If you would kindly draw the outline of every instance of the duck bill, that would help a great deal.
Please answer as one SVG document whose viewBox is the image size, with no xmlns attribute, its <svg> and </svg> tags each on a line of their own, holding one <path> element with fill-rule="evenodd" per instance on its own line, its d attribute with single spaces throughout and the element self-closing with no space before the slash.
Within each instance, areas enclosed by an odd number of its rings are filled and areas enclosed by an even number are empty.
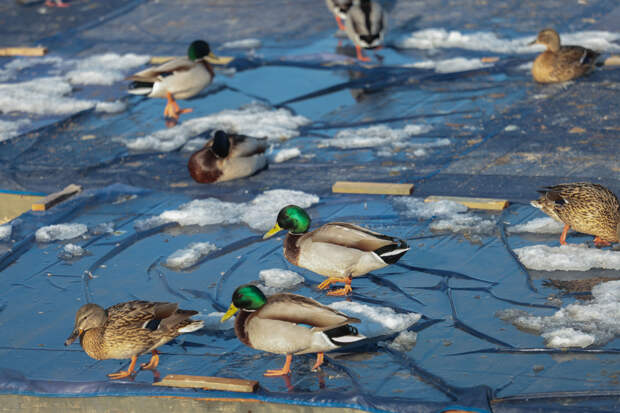
<svg viewBox="0 0 620 413">
<path fill-rule="evenodd" d="M 227 320 L 233 316 L 238 310 L 238 308 L 232 303 L 231 303 L 227 311 L 222 317 L 219 322 L 223 322 Z"/>
<path fill-rule="evenodd" d="M 269 230 L 265 235 L 264 233 L 263 239 L 267 239 L 282 230 L 282 228 L 276 223 L 273 228 Z"/>
<path fill-rule="evenodd" d="M 526 44 L 530 46 L 533 45 L 534 45 L 538 43 L 537 39 L 534 39 L 534 40 Z"/>
<path fill-rule="evenodd" d="M 79 329 L 75 329 L 71 334 L 66 340 L 64 344 L 66 346 L 68 346 L 72 344 L 76 339 L 76 338 L 80 336 L 82 332 L 83 331 Z"/>
<path fill-rule="evenodd" d="M 217 56 L 212 52 L 211 51 L 208 55 L 203 58 L 206 61 L 212 64 L 221 65 L 226 65 L 231 62 L 234 58 L 232 57 L 221 56 Z"/>
</svg>

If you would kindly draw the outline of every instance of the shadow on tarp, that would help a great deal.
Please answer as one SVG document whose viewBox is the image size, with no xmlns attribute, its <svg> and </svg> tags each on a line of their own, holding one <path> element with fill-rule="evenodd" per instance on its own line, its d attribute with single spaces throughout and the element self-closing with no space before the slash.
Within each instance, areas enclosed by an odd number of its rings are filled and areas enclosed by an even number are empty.
<svg viewBox="0 0 620 413">
<path fill-rule="evenodd" d="M 412 248 L 397 264 L 355 280 L 352 301 L 390 308 L 397 313 L 421 313 L 423 318 L 408 329 L 419 334 L 413 348 L 396 350 L 389 345 L 398 333 L 371 338 L 326 356 L 327 362 L 318 373 L 310 371 L 313 355 L 293 357 L 293 373 L 288 377 L 264 378 L 261 373 L 284 362 L 282 356 L 256 351 L 238 343 L 232 330 L 209 324 L 202 330 L 181 336 L 161 348 L 160 376 L 170 373 L 259 379 L 260 392 L 250 395 L 233 394 L 235 398 L 326 407 L 352 407 L 369 411 L 420 412 L 460 407 L 474 411 L 529 411 L 533 408 L 563 412 L 567 401 L 600 412 L 618 407 L 617 389 L 612 381 L 607 382 L 603 367 L 618 357 L 613 341 L 600 349 L 559 351 L 540 348 L 540 337 L 519 331 L 493 316 L 497 310 L 518 306 L 538 314 L 548 314 L 558 308 L 546 302 L 550 290 L 538 280 L 530 280 L 526 270 L 515 261 L 505 234 L 485 234 L 470 243 L 459 234 L 430 232 L 428 222 L 401 216 L 389 197 L 378 197 L 357 202 L 329 195 L 309 209 L 316 225 L 331 220 L 347 220 L 408 239 Z M 321 278 L 309 271 L 290 265 L 281 254 L 281 240 L 262 240 L 259 233 L 242 224 L 183 227 L 169 223 L 138 232 L 134 224 L 190 200 L 185 195 L 152 191 L 117 184 L 98 190 L 89 190 L 47 212 L 29 212 L 14 222 L 13 243 L 6 245 L 0 258 L 1 281 L 5 294 L 1 300 L 0 322 L 5 332 L 0 339 L 0 393 L 53 397 L 163 395 L 230 399 L 233 393 L 154 387 L 151 372 L 139 372 L 134 381 L 109 382 L 104 375 L 127 367 L 127 360 L 92 360 L 76 345 L 66 348 L 61 344 L 72 329 L 76 309 L 86 301 L 106 306 L 132 299 L 142 299 L 179 302 L 181 307 L 200 311 L 201 317 L 226 308 L 232 292 L 240 283 L 257 282 L 260 269 L 284 268 L 299 272 L 306 281 L 291 290 L 328 304 L 340 300 L 315 289 Z M 168 255 L 196 241 L 214 243 L 220 248 L 186 270 L 173 270 L 162 264 Z M 89 231 L 78 239 L 37 244 L 33 233 L 42 226 L 68 222 L 86 224 Z M 62 257 L 62 249 L 67 242 L 82 246 L 89 254 L 68 260 Z M 531 217 L 531 208 L 517 205 L 509 210 L 512 224 Z M 587 371 L 597 390 L 587 381 L 575 380 Z M 487 218 L 506 219 L 504 214 L 481 213 Z M 95 230 L 102 224 L 114 230 L 101 233 Z"/>
</svg>

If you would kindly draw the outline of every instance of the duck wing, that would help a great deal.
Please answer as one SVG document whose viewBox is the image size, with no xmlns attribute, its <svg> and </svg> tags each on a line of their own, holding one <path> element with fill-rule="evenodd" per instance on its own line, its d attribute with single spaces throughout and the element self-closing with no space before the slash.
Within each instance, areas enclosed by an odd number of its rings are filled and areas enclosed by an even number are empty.
<svg viewBox="0 0 620 413">
<path fill-rule="evenodd" d="M 397 245 L 402 244 L 406 247 L 404 241 L 349 223 L 344 223 L 337 222 L 326 224 L 307 235 L 314 242 L 321 242 L 333 244 L 356 249 L 369 252 L 385 247 L 396 244 Z"/>
<path fill-rule="evenodd" d="M 186 58 L 177 58 L 156 67 L 148 68 L 133 75 L 126 79 L 139 82 L 156 82 L 160 77 L 164 77 L 172 74 L 176 72 L 188 71 L 194 67 L 196 63 Z"/>
<path fill-rule="evenodd" d="M 259 139 L 237 134 L 229 134 L 229 138 L 231 141 L 231 152 L 230 157 L 247 157 L 263 153 L 268 149 L 267 139 Z"/>
<path fill-rule="evenodd" d="M 108 317 L 108 325 L 116 328 L 121 327 L 143 328 L 153 330 L 159 329 L 164 330 L 172 329 L 178 323 L 198 313 L 194 311 L 178 310 L 178 303 L 158 302 L 152 302 L 135 300 L 129 302 L 118 304 L 107 309 Z"/>
</svg>

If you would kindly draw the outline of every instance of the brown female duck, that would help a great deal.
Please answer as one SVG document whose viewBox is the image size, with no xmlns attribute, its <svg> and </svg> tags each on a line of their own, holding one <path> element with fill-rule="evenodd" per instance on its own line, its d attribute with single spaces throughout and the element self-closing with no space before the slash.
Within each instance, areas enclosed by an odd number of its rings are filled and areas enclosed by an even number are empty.
<svg viewBox="0 0 620 413">
<path fill-rule="evenodd" d="M 98 360 L 109 359 L 123 359 L 132 358 L 128 370 L 107 375 L 112 379 L 118 379 L 128 377 L 135 373 L 134 369 L 138 356 L 151 351 L 152 357 L 148 364 L 141 364 L 142 369 L 154 370 L 158 366 L 159 358 L 156 348 L 168 342 L 181 334 L 195 331 L 203 327 L 204 322 L 200 320 L 193 320 L 189 318 L 198 312 L 178 309 L 177 303 L 136 301 L 117 304 L 106 309 L 94 304 L 87 304 L 81 307 L 76 313 L 74 330 L 64 343 L 67 347 L 79 336 L 81 346 L 90 357 Z"/>
<path fill-rule="evenodd" d="M 594 242 L 597 247 L 607 246 L 614 242 L 620 242 L 620 203 L 614 193 L 601 185 L 591 183 L 581 182 L 579 183 L 568 183 L 547 187 L 539 191 L 542 195 L 539 199 L 531 202 L 532 206 L 540 209 L 554 219 L 565 224 L 560 240 L 561 245 L 566 245 L 566 235 L 570 227 L 578 232 L 589 234 L 595 236 Z"/>
<path fill-rule="evenodd" d="M 535 81 L 542 83 L 564 82 L 574 79 L 588 73 L 593 69 L 597 59 L 600 54 L 589 49 L 579 46 L 562 46 L 560 42 L 560 38 L 557 32 L 552 29 L 545 29 L 540 31 L 537 37 L 531 44 L 542 44 L 546 46 L 547 50 L 538 56 L 535 60 L 532 67 L 532 74 Z"/>
</svg>

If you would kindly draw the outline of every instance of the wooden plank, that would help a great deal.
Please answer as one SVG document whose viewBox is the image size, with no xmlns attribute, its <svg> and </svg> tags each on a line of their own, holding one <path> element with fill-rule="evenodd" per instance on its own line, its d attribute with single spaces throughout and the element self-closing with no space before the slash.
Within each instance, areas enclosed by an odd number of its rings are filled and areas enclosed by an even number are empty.
<svg viewBox="0 0 620 413">
<path fill-rule="evenodd" d="M 4 224 L 10 221 L 24 213 L 30 210 L 33 202 L 37 202 L 43 199 L 45 195 L 37 195 L 29 193 L 24 194 L 17 192 L 4 192 L 0 191 L 0 225 Z"/>
<path fill-rule="evenodd" d="M 337 193 L 373 194 L 392 195 L 409 195 L 413 192 L 414 184 L 383 183 L 377 182 L 365 182 L 343 181 L 336 181 L 332 187 L 332 192 Z"/>
<path fill-rule="evenodd" d="M 604 65 L 607 66 L 620 66 L 620 55 L 611 55 L 605 60 Z"/>
<path fill-rule="evenodd" d="M 258 382 L 254 380 L 250 380 L 218 377 L 196 376 L 189 375 L 169 374 L 164 377 L 160 382 L 152 383 L 156 386 L 164 386 L 190 388 L 201 388 L 207 390 L 216 390 L 251 393 L 255 391 L 258 384 Z"/>
<path fill-rule="evenodd" d="M 425 200 L 425 202 L 434 202 L 442 200 L 447 200 L 459 203 L 473 209 L 496 210 L 503 210 L 508 206 L 509 202 L 506 200 L 487 198 L 464 197 L 446 196 L 428 196 Z"/>
<path fill-rule="evenodd" d="M 46 54 L 48 50 L 44 47 L 12 47 L 0 48 L 0 56 L 42 56 Z"/>
<path fill-rule="evenodd" d="M 81 186 L 73 184 L 70 184 L 62 190 L 58 192 L 53 193 L 47 196 L 38 202 L 32 204 L 32 211 L 44 211 L 65 200 L 78 193 L 82 190 Z"/>
</svg>

